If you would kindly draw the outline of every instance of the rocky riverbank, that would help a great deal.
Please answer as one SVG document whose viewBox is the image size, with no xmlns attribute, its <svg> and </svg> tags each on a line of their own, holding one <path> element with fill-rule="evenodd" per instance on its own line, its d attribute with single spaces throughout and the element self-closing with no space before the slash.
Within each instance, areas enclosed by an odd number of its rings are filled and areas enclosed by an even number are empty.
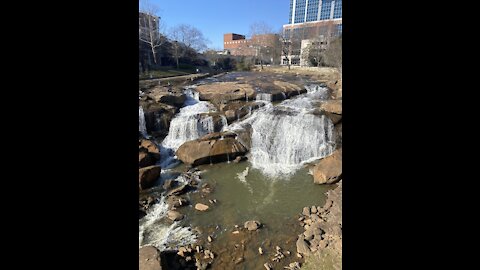
<svg viewBox="0 0 480 270">
<path fill-rule="evenodd" d="M 327 192 L 327 199 L 325 204 L 321 207 L 317 206 L 305 207 L 302 212 L 299 218 L 300 224 L 305 230 L 303 234 L 299 235 L 296 244 L 298 253 L 305 257 L 305 265 L 301 268 L 306 270 L 315 269 L 321 270 L 322 269 L 328 270 L 333 269 L 337 270 L 342 269 L 342 182 L 340 181 L 334 189 Z"/>
</svg>

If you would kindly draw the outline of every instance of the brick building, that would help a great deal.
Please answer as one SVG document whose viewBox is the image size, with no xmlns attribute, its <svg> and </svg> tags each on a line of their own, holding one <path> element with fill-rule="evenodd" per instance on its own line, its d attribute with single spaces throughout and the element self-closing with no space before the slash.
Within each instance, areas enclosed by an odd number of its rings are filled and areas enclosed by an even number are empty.
<svg viewBox="0 0 480 270">
<path fill-rule="evenodd" d="M 275 47 L 279 39 L 279 35 L 273 34 L 255 35 L 250 39 L 246 39 L 245 35 L 243 35 L 232 33 L 224 34 L 224 50 L 228 50 L 231 55 L 240 56 L 255 56 L 258 52 L 259 47 Z"/>
</svg>

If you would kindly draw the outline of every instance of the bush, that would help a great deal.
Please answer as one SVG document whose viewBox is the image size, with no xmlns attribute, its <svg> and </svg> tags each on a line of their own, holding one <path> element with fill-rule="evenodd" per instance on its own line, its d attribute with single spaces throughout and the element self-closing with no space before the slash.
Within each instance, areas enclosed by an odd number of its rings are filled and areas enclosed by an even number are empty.
<svg viewBox="0 0 480 270">
<path fill-rule="evenodd" d="M 250 71 L 252 69 L 253 65 L 249 59 L 243 58 L 236 63 L 235 69 L 239 71 Z"/>
</svg>

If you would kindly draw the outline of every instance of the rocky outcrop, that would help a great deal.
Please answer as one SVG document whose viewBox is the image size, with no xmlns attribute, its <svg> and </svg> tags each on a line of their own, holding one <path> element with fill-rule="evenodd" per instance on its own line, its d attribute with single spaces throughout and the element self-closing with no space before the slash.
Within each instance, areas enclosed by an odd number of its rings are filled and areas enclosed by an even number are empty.
<svg viewBox="0 0 480 270">
<path fill-rule="evenodd" d="M 139 168 L 150 166 L 155 164 L 156 163 L 156 159 L 154 155 L 151 153 L 150 153 L 143 148 L 140 150 L 139 151 Z"/>
<path fill-rule="evenodd" d="M 147 132 L 150 134 L 161 136 L 167 136 L 171 121 L 177 111 L 176 107 L 162 103 L 146 102 L 140 102 L 141 105 L 144 111 L 145 121 Z"/>
<path fill-rule="evenodd" d="M 320 105 L 320 109 L 325 111 L 331 113 L 339 115 L 343 114 L 342 113 L 342 100 L 325 100 L 327 101 L 322 101 L 322 103 Z"/>
<path fill-rule="evenodd" d="M 313 177 L 314 179 L 314 183 L 319 184 L 331 184 L 336 182 L 340 180 L 342 175 L 342 148 L 336 150 L 333 154 L 322 159 L 318 163 L 312 170 Z"/>
<path fill-rule="evenodd" d="M 185 198 L 173 195 L 167 197 L 167 204 L 169 205 L 169 209 L 177 208 L 188 205 L 188 201 Z"/>
<path fill-rule="evenodd" d="M 302 234 L 298 239 L 296 243 L 297 253 L 299 253 L 303 255 L 306 255 L 311 253 L 310 247 L 309 246 L 305 240 L 304 236 Z"/>
<path fill-rule="evenodd" d="M 308 215 L 302 215 L 300 225 L 304 227 L 305 231 L 297 240 L 297 252 L 312 255 L 307 258 L 305 265 L 309 265 L 314 266 L 321 262 L 330 269 L 338 270 L 342 269 L 342 184 L 341 180 L 336 188 L 327 192 L 327 198 L 325 203 L 322 207 L 316 206 L 312 206 L 310 213 L 315 208 L 317 209 L 316 213 L 311 213 Z"/>
<path fill-rule="evenodd" d="M 285 94 L 286 98 L 290 98 L 297 95 L 302 94 L 307 92 L 307 90 L 305 88 L 295 84 L 289 82 L 281 81 L 273 81 L 273 84 L 279 88 L 280 88 L 283 93 Z"/>
<path fill-rule="evenodd" d="M 160 156 L 160 150 L 158 146 L 153 142 L 150 140 L 145 139 L 141 139 L 140 141 L 139 139 L 139 150 L 141 150 L 143 148 L 148 152 L 152 154 L 158 159 Z"/>
<path fill-rule="evenodd" d="M 253 100 L 255 96 L 255 92 L 250 84 L 246 84 L 235 82 L 219 82 L 206 85 L 200 85 L 195 89 L 199 94 L 200 100 L 204 100 L 209 101 L 216 103 L 228 102 L 235 100 Z"/>
<path fill-rule="evenodd" d="M 144 168 L 140 168 L 139 171 L 139 186 L 140 190 L 142 190 L 153 186 L 154 182 L 159 178 L 161 170 L 160 166 L 155 165 L 153 166 L 149 166 Z"/>
<path fill-rule="evenodd" d="M 199 114 L 200 119 L 204 119 L 208 117 L 211 117 L 212 119 L 214 130 L 215 132 L 219 132 L 223 129 L 224 125 L 228 124 L 225 117 L 226 116 L 219 112 L 209 112 L 207 113 L 203 113 Z"/>
<path fill-rule="evenodd" d="M 162 270 L 161 262 L 160 253 L 155 247 L 151 246 L 145 246 L 139 249 L 139 269 L 142 270 Z"/>
<path fill-rule="evenodd" d="M 340 114 L 336 114 L 328 112 L 325 112 L 325 115 L 331 120 L 333 125 L 336 125 L 341 122 L 342 118 L 342 115 Z"/>
<path fill-rule="evenodd" d="M 176 153 L 177 158 L 183 162 L 190 165 L 195 166 L 202 164 L 216 163 L 230 160 L 233 161 L 238 156 L 244 155 L 248 150 L 236 139 L 237 135 L 231 132 L 215 132 L 207 135 L 199 139 L 186 142 L 179 147 Z"/>
<path fill-rule="evenodd" d="M 236 102 L 238 103 L 231 103 L 225 106 L 222 106 L 222 110 L 225 112 L 225 116 L 228 122 L 229 123 L 230 123 L 247 115 L 257 109 L 265 105 L 265 103 L 261 102 L 252 102 L 240 103 Z"/>
<path fill-rule="evenodd" d="M 332 80 L 328 80 L 326 83 L 327 87 L 331 89 L 333 94 L 334 98 L 342 100 L 342 80 L 338 78 L 338 75 L 337 78 Z"/>
<path fill-rule="evenodd" d="M 184 103 L 186 98 L 185 94 L 181 92 L 173 92 L 171 88 L 167 87 L 157 86 L 152 89 L 151 89 L 147 95 L 147 97 L 148 97 L 153 100 L 157 103 L 162 103 L 177 107 L 181 107 Z"/>
</svg>

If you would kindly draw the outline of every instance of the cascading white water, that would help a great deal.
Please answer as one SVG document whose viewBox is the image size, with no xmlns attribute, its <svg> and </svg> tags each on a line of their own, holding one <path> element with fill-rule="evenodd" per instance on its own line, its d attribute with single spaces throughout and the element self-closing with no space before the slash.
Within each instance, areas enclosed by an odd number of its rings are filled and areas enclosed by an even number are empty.
<svg viewBox="0 0 480 270">
<path fill-rule="evenodd" d="M 184 107 L 180 111 L 172 120 L 170 124 L 169 132 L 162 143 L 162 146 L 176 150 L 182 144 L 187 141 L 194 140 L 209 133 L 214 132 L 214 125 L 212 116 L 201 117 L 200 113 L 207 113 L 215 110 L 215 108 L 208 102 L 201 101 L 196 104 Z"/>
<path fill-rule="evenodd" d="M 311 114 L 300 112 L 295 112 L 290 115 L 276 109 L 271 111 L 260 112 L 252 123 L 251 156 L 250 160 L 254 168 L 261 169 L 266 175 L 275 176 L 293 173 L 305 162 L 323 157 L 332 153 L 333 149 L 333 140 L 332 135 L 333 125 L 331 121 L 323 115 L 319 117 Z"/>
<path fill-rule="evenodd" d="M 140 105 L 139 107 L 139 130 L 143 136 L 147 136 L 146 124 L 145 119 L 143 108 Z"/>
<path fill-rule="evenodd" d="M 164 201 L 165 197 L 161 197 L 160 202 L 152 206 L 149 210 L 146 216 L 139 220 L 139 246 L 153 245 L 161 251 L 168 249 L 195 243 L 197 236 L 193 233 L 189 227 L 180 227 L 176 221 L 172 225 L 162 221 L 166 217 L 168 209 L 168 204 Z"/>
<path fill-rule="evenodd" d="M 272 94 L 266 93 L 257 93 L 256 97 L 256 101 L 266 101 L 271 102 L 272 100 Z"/>
<path fill-rule="evenodd" d="M 324 99 L 328 93 L 328 89 L 321 87 L 315 87 L 305 94 L 289 100 L 285 100 L 277 106 L 269 104 L 254 112 L 252 116 L 235 125 L 228 126 L 230 130 L 235 130 L 241 128 L 246 124 L 251 125 L 252 131 L 250 154 L 250 161 L 253 167 L 261 170 L 264 174 L 275 177 L 292 174 L 305 163 L 328 155 L 332 153 L 335 146 L 334 142 L 333 125 L 330 119 L 324 116 L 318 116 L 311 113 L 315 107 L 313 102 Z"/>
<path fill-rule="evenodd" d="M 184 142 L 196 139 L 215 131 L 215 124 L 212 116 L 201 115 L 204 113 L 213 112 L 217 111 L 211 103 L 204 101 L 199 101 L 199 93 L 195 91 L 193 86 L 191 86 L 185 90 L 186 98 L 185 107 L 181 108 L 179 113 L 171 120 L 168 134 L 163 141 L 161 145 L 161 164 L 162 168 L 168 168 L 175 164 L 174 153 Z M 221 119 L 223 125 L 222 129 L 227 126 L 227 120 L 223 115 Z"/>
</svg>

